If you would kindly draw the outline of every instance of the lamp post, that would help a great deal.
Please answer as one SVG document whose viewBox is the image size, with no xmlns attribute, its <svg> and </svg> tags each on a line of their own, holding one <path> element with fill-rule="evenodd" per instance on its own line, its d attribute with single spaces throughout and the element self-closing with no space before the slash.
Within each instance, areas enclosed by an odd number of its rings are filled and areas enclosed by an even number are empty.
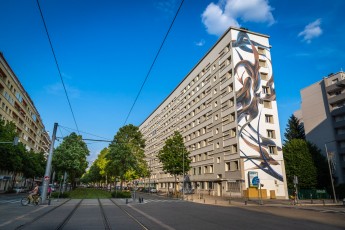
<svg viewBox="0 0 345 230">
<path fill-rule="evenodd" d="M 330 177 L 332 188 L 334 200 L 334 204 L 335 203 L 337 202 L 336 197 L 334 185 L 333 178 L 330 165 L 330 161 L 327 147 L 327 143 L 331 143 L 330 142 L 326 142 L 325 145 L 326 154 L 327 158 L 328 165 L 330 176 Z M 333 142 L 332 140 L 331 142 Z"/>
<path fill-rule="evenodd" d="M 185 190 L 184 192 L 185 183 L 185 179 L 184 164 L 184 150 L 183 152 L 183 182 L 182 191 L 183 193 L 182 200 L 184 200 Z"/>
</svg>

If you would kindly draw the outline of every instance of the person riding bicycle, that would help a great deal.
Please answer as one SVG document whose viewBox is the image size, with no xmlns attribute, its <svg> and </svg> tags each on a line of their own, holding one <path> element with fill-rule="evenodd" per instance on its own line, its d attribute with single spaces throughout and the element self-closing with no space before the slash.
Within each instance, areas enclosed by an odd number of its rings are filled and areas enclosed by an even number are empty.
<svg viewBox="0 0 345 230">
<path fill-rule="evenodd" d="M 33 203 L 34 197 L 32 197 L 36 195 L 36 197 L 39 193 L 39 187 L 37 183 L 34 183 L 34 188 L 30 193 L 28 197 L 30 201 L 30 203 Z"/>
</svg>

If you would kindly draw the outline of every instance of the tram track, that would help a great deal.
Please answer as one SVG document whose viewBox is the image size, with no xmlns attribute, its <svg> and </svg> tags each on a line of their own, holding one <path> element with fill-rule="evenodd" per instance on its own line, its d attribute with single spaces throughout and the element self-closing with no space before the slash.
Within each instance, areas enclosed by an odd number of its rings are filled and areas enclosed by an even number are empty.
<svg viewBox="0 0 345 230">
<path fill-rule="evenodd" d="M 69 199 L 65 201 L 57 206 L 56 206 L 50 210 L 44 213 L 29 221 L 15 228 L 15 230 L 18 230 L 23 229 L 27 227 L 40 219 L 52 212 L 63 205 L 70 201 L 72 199 Z"/>
<path fill-rule="evenodd" d="M 136 218 L 124 209 L 114 201 L 112 199 L 108 199 L 115 205 L 128 216 L 132 219 L 144 230 L 148 230 L 148 228 Z"/>
<path fill-rule="evenodd" d="M 69 221 L 74 214 L 76 210 L 77 210 L 84 199 L 81 199 L 78 203 L 68 215 L 61 223 L 56 229 L 56 230 L 60 230 L 64 228 L 64 227 Z"/>
</svg>

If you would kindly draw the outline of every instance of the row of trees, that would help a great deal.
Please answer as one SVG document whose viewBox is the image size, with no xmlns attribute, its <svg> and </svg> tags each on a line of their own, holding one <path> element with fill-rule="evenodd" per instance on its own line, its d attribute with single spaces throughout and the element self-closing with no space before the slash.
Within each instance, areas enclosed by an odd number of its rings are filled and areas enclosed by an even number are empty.
<svg viewBox="0 0 345 230">
<path fill-rule="evenodd" d="M 12 175 L 11 189 L 15 186 L 17 174 L 21 173 L 24 178 L 33 178 L 36 176 L 43 176 L 45 170 L 46 160 L 45 156 L 43 152 L 36 153 L 32 151 L 27 151 L 24 145 L 20 142 L 16 145 L 11 144 L 17 135 L 16 125 L 12 122 L 6 122 L 0 118 L 0 143 L 0 160 L 0 169 L 10 172 Z M 2 143 L 4 142 L 11 142 L 9 143 Z"/>
<path fill-rule="evenodd" d="M 107 183 L 114 182 L 117 178 L 121 181 L 121 189 L 124 181 L 131 181 L 140 178 L 150 177 L 151 171 L 145 157 L 144 151 L 145 145 L 145 140 L 138 127 L 130 124 L 120 128 L 108 148 L 103 149 L 98 156 L 82 179 L 83 183 Z M 164 147 L 159 151 L 158 158 L 163 166 L 163 171 L 174 176 L 176 184 L 177 176 L 188 172 L 190 168 L 190 162 L 189 153 L 184 146 L 182 136 L 179 132 L 175 132 L 173 136 L 166 141 Z"/>
</svg>

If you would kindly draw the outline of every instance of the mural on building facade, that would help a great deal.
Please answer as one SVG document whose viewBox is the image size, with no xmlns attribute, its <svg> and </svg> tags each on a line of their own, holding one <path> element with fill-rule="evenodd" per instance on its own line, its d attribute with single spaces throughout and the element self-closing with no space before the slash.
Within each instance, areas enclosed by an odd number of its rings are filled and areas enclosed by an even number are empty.
<svg viewBox="0 0 345 230">
<path fill-rule="evenodd" d="M 279 164 L 272 156 L 269 152 L 269 146 L 277 146 L 278 152 L 282 148 L 278 146 L 273 139 L 268 138 L 260 134 L 260 124 L 265 117 L 261 117 L 261 109 L 262 111 L 264 101 L 275 101 L 276 97 L 274 86 L 271 61 L 265 54 L 259 54 L 259 53 L 256 47 L 260 47 L 265 50 L 268 50 L 269 48 L 250 39 L 247 33 L 240 31 L 237 36 L 237 39 L 232 41 L 232 46 L 234 50 L 233 56 L 237 55 L 239 60 L 235 65 L 234 70 L 235 83 L 236 87 L 237 109 L 237 118 L 239 126 L 239 131 L 238 133 L 241 146 L 240 156 L 246 159 L 246 162 L 250 161 L 253 165 L 252 169 L 258 169 L 283 182 L 283 176 L 273 168 Z M 260 59 L 265 59 L 268 68 L 267 81 L 262 81 L 260 71 Z M 262 86 L 269 87 L 270 91 L 269 94 L 262 92 Z"/>
</svg>

